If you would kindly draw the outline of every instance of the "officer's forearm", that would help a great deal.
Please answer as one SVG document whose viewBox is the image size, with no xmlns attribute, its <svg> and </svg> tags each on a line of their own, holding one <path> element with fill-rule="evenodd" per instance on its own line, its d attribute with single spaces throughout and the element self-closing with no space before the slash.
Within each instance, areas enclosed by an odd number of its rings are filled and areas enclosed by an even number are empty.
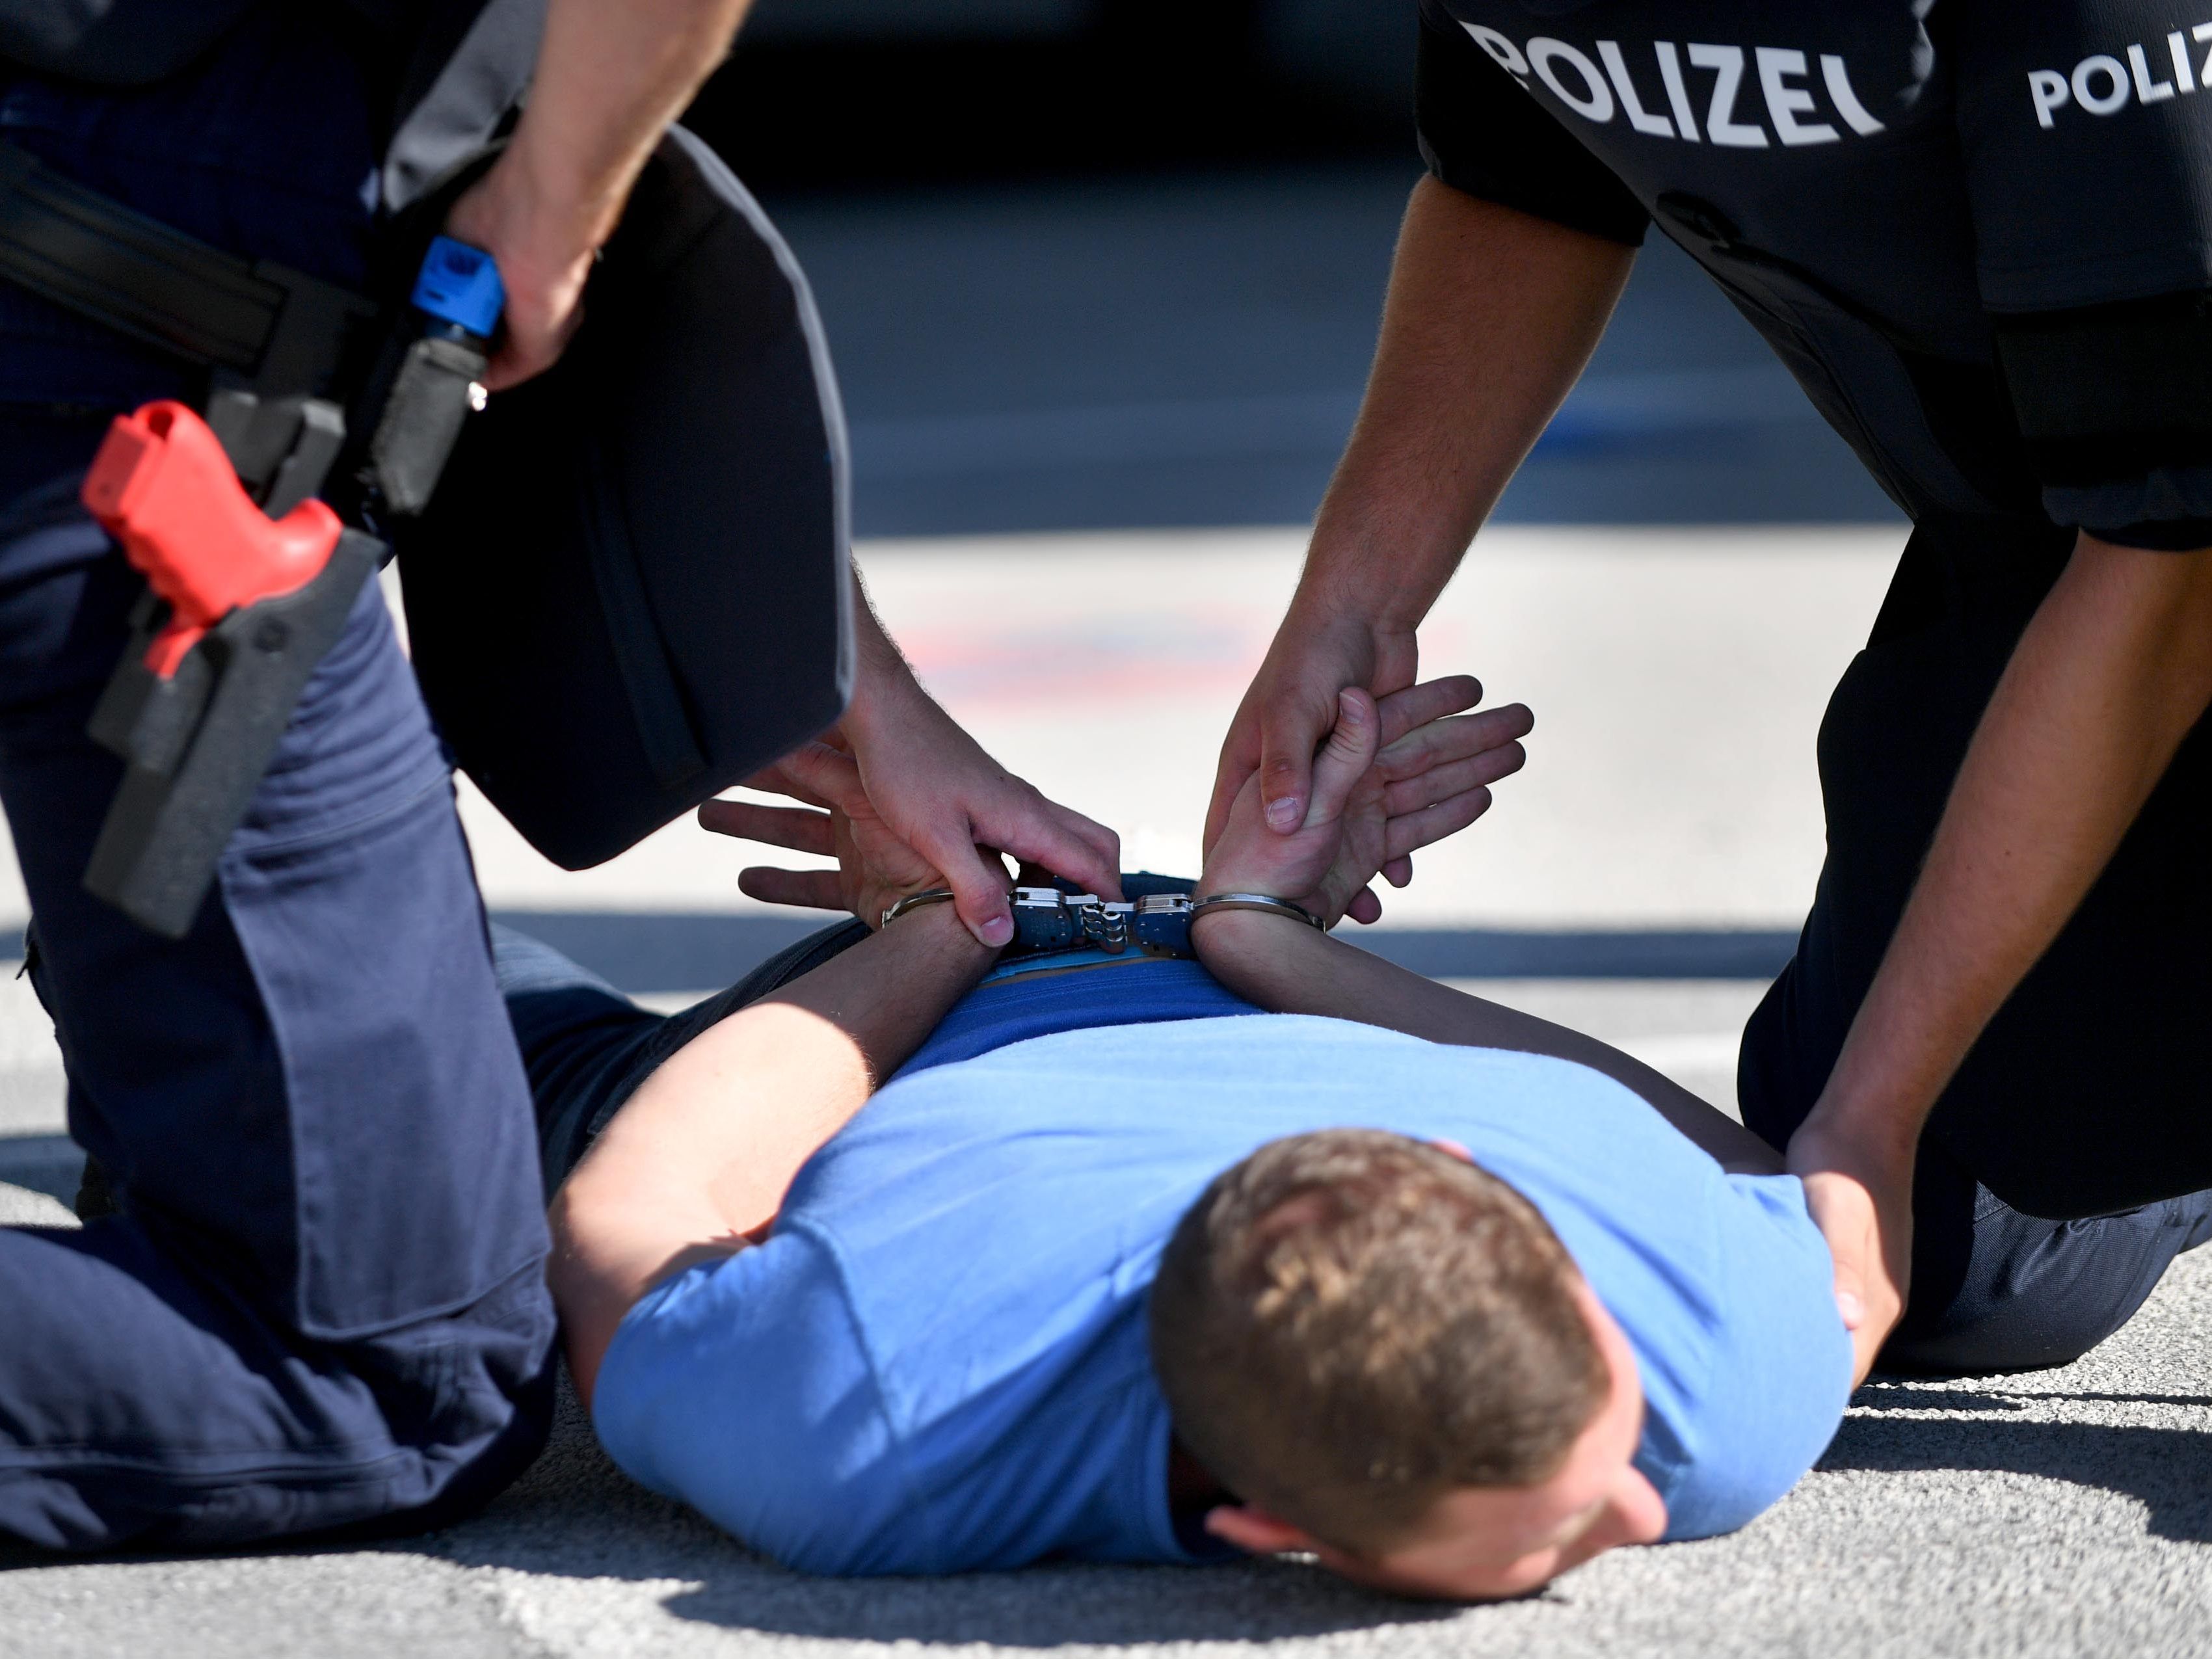
<svg viewBox="0 0 2212 1659">
<path fill-rule="evenodd" d="M 1300 599 L 1334 614 L 1358 614 L 1383 625 L 1413 626 L 1435 601 L 1484 519 L 1583 369 L 1615 306 L 1634 258 L 1632 249 L 1469 197 L 1427 178 L 1414 191 L 1399 242 L 1375 362 L 1358 423 L 1322 507 Z"/>
<path fill-rule="evenodd" d="M 1988 1022 L 2055 938 L 2103 869 L 2187 732 L 2212 700 L 2212 551 L 2176 555 L 2114 547 L 2086 536 L 2016 648 L 1968 751 L 1917 886 L 1815 1112 L 1819 1128 L 1853 1146 L 1864 1168 L 1906 1170 L 1931 1107 Z"/>
<path fill-rule="evenodd" d="M 854 634 L 854 674 L 853 693 L 840 728 L 849 740 L 862 741 L 867 736 L 889 731 L 909 719 L 914 700 L 927 698 L 905 659 L 876 614 L 856 564 L 851 570 L 852 599 Z"/>
<path fill-rule="evenodd" d="M 597 248 L 610 236 L 631 186 L 664 130 L 678 116 L 725 54 L 750 0 L 550 0 L 536 74 L 507 158 L 549 219 L 544 234 L 568 242 L 573 252 Z"/>
</svg>

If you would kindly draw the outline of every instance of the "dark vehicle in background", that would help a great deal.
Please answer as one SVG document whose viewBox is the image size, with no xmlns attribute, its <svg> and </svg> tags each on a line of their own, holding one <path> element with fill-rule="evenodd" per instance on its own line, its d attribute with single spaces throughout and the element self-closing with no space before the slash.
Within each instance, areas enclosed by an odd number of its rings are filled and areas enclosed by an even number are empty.
<svg viewBox="0 0 2212 1659">
<path fill-rule="evenodd" d="M 1057 40 L 1110 44 L 1117 39 L 1145 42 L 1152 51 L 1209 54 L 1218 64 L 1254 65 L 1352 105 L 1396 113 L 1407 97 L 1414 25 L 1413 0 L 760 0 L 749 29 L 757 39 L 770 41 Z"/>
<path fill-rule="evenodd" d="M 758 0 L 731 64 L 709 87 L 690 119 L 753 179 L 817 185 L 1306 157 L 1411 149 L 1414 0 Z"/>
</svg>

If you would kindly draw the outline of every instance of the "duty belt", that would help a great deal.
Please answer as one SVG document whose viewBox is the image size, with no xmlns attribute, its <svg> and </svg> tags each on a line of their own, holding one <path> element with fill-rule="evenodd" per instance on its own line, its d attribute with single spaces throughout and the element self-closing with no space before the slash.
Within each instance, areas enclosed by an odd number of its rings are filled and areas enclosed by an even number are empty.
<svg viewBox="0 0 2212 1659">
<path fill-rule="evenodd" d="M 126 763 L 124 780 L 95 844 L 85 885 L 155 933 L 179 939 L 192 925 L 225 842 L 242 818 L 302 690 L 389 549 L 374 532 L 377 514 L 409 517 L 426 506 L 465 418 L 483 398 L 479 383 L 501 300 L 495 268 L 484 252 L 434 238 L 407 307 L 388 307 L 285 266 L 235 258 L 50 171 L 21 148 L 0 142 L 0 278 L 210 374 L 204 418 L 180 403 L 156 402 L 116 421 L 86 477 L 83 502 L 150 583 L 131 617 L 131 641 L 93 714 L 89 735 Z M 340 504 L 367 529 L 349 527 L 319 495 L 337 467 Z M 359 433 L 349 443 L 348 401 Z"/>
</svg>

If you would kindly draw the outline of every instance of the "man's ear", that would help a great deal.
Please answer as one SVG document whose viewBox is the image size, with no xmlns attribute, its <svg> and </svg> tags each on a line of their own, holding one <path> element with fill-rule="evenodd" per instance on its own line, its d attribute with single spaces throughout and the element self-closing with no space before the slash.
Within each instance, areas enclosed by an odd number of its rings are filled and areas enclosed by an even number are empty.
<svg viewBox="0 0 2212 1659">
<path fill-rule="evenodd" d="M 1327 1547 L 1304 1531 L 1255 1506 L 1222 1505 L 1209 1510 L 1205 1518 L 1205 1528 L 1212 1534 L 1255 1556 L 1321 1552 Z"/>
</svg>

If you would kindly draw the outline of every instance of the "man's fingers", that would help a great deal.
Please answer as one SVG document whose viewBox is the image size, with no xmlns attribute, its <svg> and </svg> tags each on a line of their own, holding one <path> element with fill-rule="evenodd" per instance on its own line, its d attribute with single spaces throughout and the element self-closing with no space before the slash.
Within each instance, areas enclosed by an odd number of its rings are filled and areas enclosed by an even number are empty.
<svg viewBox="0 0 2212 1659">
<path fill-rule="evenodd" d="M 1370 888 L 1364 888 L 1346 908 L 1345 915 L 1364 925 L 1371 925 L 1379 920 L 1382 913 L 1381 902 Z"/>
<path fill-rule="evenodd" d="M 809 743 L 787 755 L 779 763 L 779 769 L 795 788 L 791 793 L 803 791 L 817 799 L 815 804 L 845 810 L 849 814 L 865 800 L 865 789 L 857 763 L 849 754 L 817 741 Z"/>
<path fill-rule="evenodd" d="M 749 866 L 739 872 L 738 887 L 746 896 L 762 902 L 803 908 L 837 910 L 845 909 L 836 871 L 793 871 L 768 866 Z"/>
<path fill-rule="evenodd" d="M 1482 685 L 1473 675 L 1455 675 L 1414 685 L 1378 699 L 1382 744 L 1387 747 L 1424 726 L 1474 708 L 1482 699 Z"/>
<path fill-rule="evenodd" d="M 1397 860 L 1469 827 L 1489 806 L 1492 799 L 1487 788 L 1478 788 L 1412 812 L 1391 817 L 1385 826 L 1385 855 L 1388 860 Z"/>
<path fill-rule="evenodd" d="M 1533 730 L 1534 716 L 1524 706 L 1516 704 L 1467 716 L 1430 722 L 1384 747 L 1376 762 L 1386 777 L 1395 781 L 1431 767 L 1510 745 Z"/>
<path fill-rule="evenodd" d="M 1394 887 L 1402 889 L 1409 885 L 1413 877 L 1413 864 L 1410 856 L 1387 860 L 1380 870 L 1382 876 Z"/>
<path fill-rule="evenodd" d="M 835 854 L 834 830 L 829 814 L 802 808 L 774 806 L 755 802 L 714 799 L 702 804 L 696 817 L 702 827 L 714 833 L 786 848 L 791 850 L 828 856 Z"/>
<path fill-rule="evenodd" d="M 1395 817 L 1450 799 L 1474 788 L 1488 787 L 1522 769 L 1526 754 L 1516 742 L 1466 759 L 1438 766 L 1402 781 L 1389 784 L 1383 792 L 1386 813 Z"/>
</svg>

